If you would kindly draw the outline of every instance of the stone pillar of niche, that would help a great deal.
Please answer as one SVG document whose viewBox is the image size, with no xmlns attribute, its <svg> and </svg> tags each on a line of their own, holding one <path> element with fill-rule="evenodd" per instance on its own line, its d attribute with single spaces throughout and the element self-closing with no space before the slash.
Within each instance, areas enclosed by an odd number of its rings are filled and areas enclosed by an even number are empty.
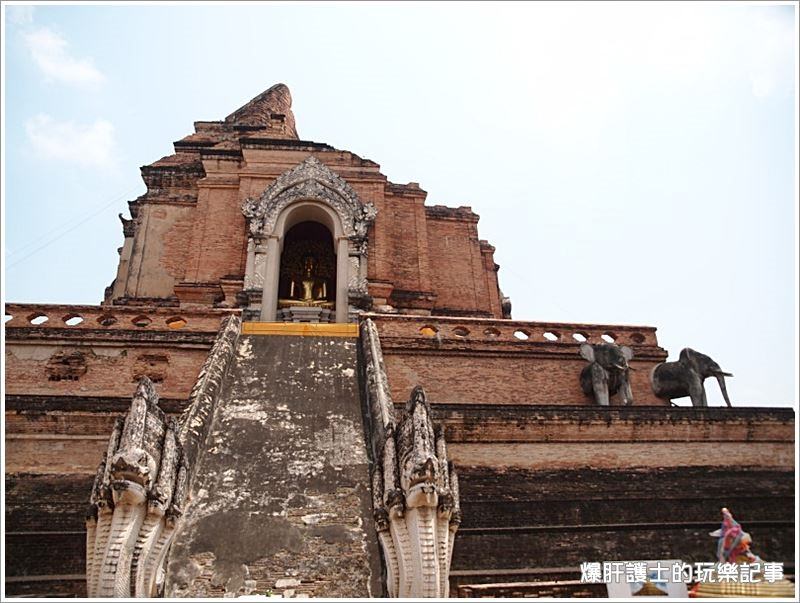
<svg viewBox="0 0 800 603">
<path fill-rule="evenodd" d="M 351 237 L 349 246 L 348 269 L 348 296 L 350 321 L 358 321 L 358 317 L 362 310 L 368 310 L 371 302 L 368 297 L 367 278 L 367 239 L 360 237 Z"/>
<path fill-rule="evenodd" d="M 263 290 L 268 251 L 268 244 L 267 237 L 261 236 L 252 236 L 253 256 L 251 281 L 248 289 Z"/>
<path fill-rule="evenodd" d="M 244 289 L 247 290 L 257 289 L 254 285 L 254 274 L 255 252 L 255 248 L 256 244 L 252 236 L 248 236 L 246 261 L 245 268 Z"/>
<path fill-rule="evenodd" d="M 244 297 L 241 301 L 245 304 L 242 315 L 243 320 L 260 320 L 262 306 L 264 267 L 266 259 L 266 243 L 265 238 L 259 235 L 249 234 L 248 239 L 243 289 Z"/>
<path fill-rule="evenodd" d="M 338 323 L 344 323 L 348 322 L 349 299 L 348 289 L 350 265 L 349 257 L 350 251 L 350 242 L 347 237 L 342 236 L 337 240 L 337 267 L 336 314 L 335 321 Z"/>
<path fill-rule="evenodd" d="M 277 320 L 277 307 L 280 267 L 281 243 L 280 239 L 274 235 L 270 235 L 266 240 L 266 247 L 263 257 L 263 275 L 262 282 L 263 290 L 261 312 L 261 321 L 266 322 L 273 322 Z M 260 256 L 256 255 L 257 260 Z M 258 261 L 256 265 L 258 268 Z"/>
</svg>

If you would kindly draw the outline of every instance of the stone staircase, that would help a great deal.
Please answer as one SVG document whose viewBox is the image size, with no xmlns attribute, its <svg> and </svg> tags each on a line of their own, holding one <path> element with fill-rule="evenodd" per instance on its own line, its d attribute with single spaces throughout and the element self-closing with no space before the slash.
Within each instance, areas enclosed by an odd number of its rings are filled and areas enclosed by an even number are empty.
<svg viewBox="0 0 800 603">
<path fill-rule="evenodd" d="M 196 466 L 186 511 L 170 553 L 165 596 L 191 597 L 275 594 L 338 597 L 381 596 L 381 573 L 372 517 L 368 465 L 357 365 L 357 338 L 323 330 L 310 336 L 248 334 L 246 322 L 244 333 L 238 339 L 212 411 L 208 434 L 197 452 Z"/>
</svg>

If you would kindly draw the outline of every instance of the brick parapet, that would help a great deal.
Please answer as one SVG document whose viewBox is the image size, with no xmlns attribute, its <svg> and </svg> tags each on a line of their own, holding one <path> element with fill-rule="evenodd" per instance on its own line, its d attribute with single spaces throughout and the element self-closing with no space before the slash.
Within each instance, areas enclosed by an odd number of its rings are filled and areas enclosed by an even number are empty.
<svg viewBox="0 0 800 603">
<path fill-rule="evenodd" d="M 391 390 L 396 399 L 403 399 L 416 384 L 425 386 L 433 403 L 475 404 L 594 405 L 594 401 L 582 392 L 579 377 L 587 362 L 580 356 L 580 342 L 574 335 L 594 344 L 602 343 L 604 335 L 613 337 L 618 344 L 629 345 L 634 351 L 630 375 L 635 405 L 669 406 L 669 402 L 656 397 L 651 388 L 649 375 L 653 367 L 667 358 L 667 352 L 658 345 L 655 328 L 646 326 L 543 322 L 537 322 L 487 318 L 369 314 L 376 324 L 382 343 Z M 612 397 L 611 405 L 619 403 Z"/>
<path fill-rule="evenodd" d="M 220 319 L 238 310 L 181 310 L 170 308 L 28 304 L 7 304 L 5 312 L 13 317 L 6 324 L 5 375 L 7 395 L 24 396 L 80 397 L 85 394 L 95 397 L 128 396 L 133 384 L 144 374 L 156 382 L 160 393 L 167 398 L 186 398 L 219 330 Z M 31 324 L 37 316 L 49 318 L 43 324 Z M 81 323 L 71 326 L 66 322 L 77 317 L 84 319 Z M 168 321 L 179 327 L 172 319 L 179 319 L 182 328 L 169 328 Z"/>
<path fill-rule="evenodd" d="M 25 339 L 52 331 L 61 331 L 65 333 L 86 332 L 99 333 L 124 332 L 133 334 L 161 332 L 173 334 L 184 333 L 216 333 L 219 328 L 220 319 L 226 315 L 240 313 L 238 309 L 184 309 L 168 307 L 85 305 L 12 303 L 5 305 L 6 327 L 6 336 L 8 340 Z M 47 317 L 46 321 L 38 324 L 32 323 L 38 317 Z M 78 324 L 70 325 L 66 321 L 78 318 L 82 319 Z"/>
<path fill-rule="evenodd" d="M 483 351 L 491 352 L 534 353 L 550 356 L 575 355 L 581 342 L 572 337 L 580 334 L 588 343 L 604 343 L 603 335 L 612 336 L 617 344 L 631 346 L 635 350 L 637 358 L 667 359 L 667 351 L 658 346 L 655 327 L 626 325 L 613 325 L 509 320 L 486 318 L 368 314 L 376 323 L 384 348 L 412 352 L 420 350 L 464 351 L 471 353 Z M 545 337 L 546 332 L 552 334 L 554 340 Z"/>
</svg>

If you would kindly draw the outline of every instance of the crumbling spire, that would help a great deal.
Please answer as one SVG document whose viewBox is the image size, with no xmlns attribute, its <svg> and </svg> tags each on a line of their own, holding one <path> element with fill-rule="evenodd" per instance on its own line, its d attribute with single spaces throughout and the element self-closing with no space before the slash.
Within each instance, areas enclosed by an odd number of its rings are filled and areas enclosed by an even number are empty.
<svg viewBox="0 0 800 603">
<path fill-rule="evenodd" d="M 291 111 L 292 99 L 289 89 L 285 84 L 278 83 L 266 90 L 226 117 L 225 122 L 230 125 L 247 126 L 265 126 L 274 128 L 277 122 L 282 122 L 285 135 L 291 138 L 298 139 L 293 112 Z"/>
</svg>

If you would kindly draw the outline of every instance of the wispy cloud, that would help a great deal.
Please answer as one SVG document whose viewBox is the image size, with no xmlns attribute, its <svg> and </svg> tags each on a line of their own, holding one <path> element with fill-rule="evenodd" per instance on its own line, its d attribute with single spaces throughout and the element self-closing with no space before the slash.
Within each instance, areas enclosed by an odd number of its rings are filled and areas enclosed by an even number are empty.
<svg viewBox="0 0 800 603">
<path fill-rule="evenodd" d="M 10 5 L 6 7 L 6 16 L 9 22 L 16 25 L 25 25 L 33 22 L 34 6 L 30 5 Z"/>
<path fill-rule="evenodd" d="M 59 34 L 46 27 L 41 27 L 24 34 L 25 42 L 36 64 L 47 78 L 69 84 L 79 85 L 96 84 L 101 82 L 105 79 L 103 75 L 94 65 L 90 58 L 75 58 L 69 53 L 68 42 Z"/>
<path fill-rule="evenodd" d="M 114 152 L 115 148 L 114 127 L 109 121 L 99 119 L 90 124 L 80 124 L 70 121 L 60 122 L 45 114 L 40 114 L 24 122 L 27 136 L 33 150 L 42 158 L 74 163 L 86 167 L 112 167 L 116 162 Z"/>
</svg>

